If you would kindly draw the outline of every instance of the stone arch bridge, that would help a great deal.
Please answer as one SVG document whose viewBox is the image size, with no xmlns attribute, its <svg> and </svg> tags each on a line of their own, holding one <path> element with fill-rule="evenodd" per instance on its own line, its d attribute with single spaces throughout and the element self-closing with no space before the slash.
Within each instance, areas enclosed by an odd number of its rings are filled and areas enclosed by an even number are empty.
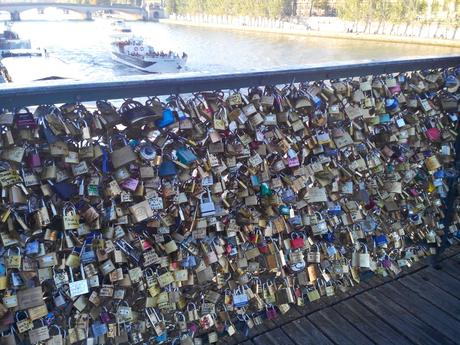
<svg viewBox="0 0 460 345">
<path fill-rule="evenodd" d="M 112 11 L 136 15 L 143 20 L 149 20 L 149 18 L 157 18 L 162 16 L 162 13 L 154 13 L 154 11 L 162 11 L 162 9 L 152 8 L 145 8 L 119 4 L 109 5 L 90 5 L 47 1 L 49 2 L 22 2 L 0 3 L 0 11 L 9 12 L 11 16 L 11 21 L 19 21 L 21 20 L 20 16 L 21 12 L 32 9 L 44 10 L 49 7 L 52 7 L 64 10 L 77 12 L 83 14 L 86 20 L 91 20 L 94 13 L 100 11 Z"/>
</svg>

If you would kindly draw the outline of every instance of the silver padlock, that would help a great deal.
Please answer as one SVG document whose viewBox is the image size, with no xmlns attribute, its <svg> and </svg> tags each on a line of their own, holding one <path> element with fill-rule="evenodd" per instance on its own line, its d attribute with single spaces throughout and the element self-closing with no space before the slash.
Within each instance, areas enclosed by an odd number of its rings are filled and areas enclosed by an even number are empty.
<svg viewBox="0 0 460 345">
<path fill-rule="evenodd" d="M 200 206 L 201 216 L 203 217 L 207 217 L 215 215 L 216 211 L 216 208 L 211 196 L 210 191 L 211 190 L 207 189 L 207 197 L 203 197 L 203 194 L 201 197 L 200 202 Z"/>
</svg>

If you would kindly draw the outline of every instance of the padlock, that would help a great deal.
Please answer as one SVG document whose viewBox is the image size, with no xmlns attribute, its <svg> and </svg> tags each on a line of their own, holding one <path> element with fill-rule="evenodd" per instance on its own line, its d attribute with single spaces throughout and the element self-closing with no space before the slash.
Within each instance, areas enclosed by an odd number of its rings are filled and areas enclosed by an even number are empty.
<svg viewBox="0 0 460 345">
<path fill-rule="evenodd" d="M 191 302 L 187 304 L 187 311 L 188 319 L 190 322 L 195 321 L 199 319 L 199 316 L 197 308 L 195 304 Z"/>
<path fill-rule="evenodd" d="M 118 305 L 116 313 L 117 321 L 119 323 L 129 322 L 133 320 L 132 310 L 127 301 L 121 301 Z"/>
<path fill-rule="evenodd" d="M 367 246 L 363 244 L 362 246 L 364 247 L 364 253 L 359 253 L 359 267 L 364 268 L 369 268 L 370 266 L 370 255 L 368 252 Z"/>
<path fill-rule="evenodd" d="M 55 306 L 59 308 L 60 307 L 64 306 L 67 302 L 65 298 L 61 292 L 60 289 L 57 293 L 53 294 L 53 301 Z"/>
<path fill-rule="evenodd" d="M 207 197 L 203 197 L 203 195 L 201 196 L 200 201 L 200 206 L 201 216 L 203 217 L 207 217 L 215 215 L 216 210 L 215 205 L 212 199 L 209 189 L 207 191 Z"/>
<path fill-rule="evenodd" d="M 26 311 L 20 311 L 15 313 L 15 321 L 17 329 L 20 334 L 24 333 L 32 329 L 33 327 L 33 323 L 31 319 L 29 317 Z M 21 319 L 18 318 L 21 317 Z"/>
<path fill-rule="evenodd" d="M 68 203 L 66 204 L 65 204 L 62 210 L 62 216 L 64 228 L 65 230 L 69 230 L 78 229 L 80 224 L 79 220 L 80 220 L 75 207 L 72 203 Z"/>
<path fill-rule="evenodd" d="M 272 320 L 277 318 L 278 316 L 277 312 L 276 311 L 275 306 L 271 305 L 267 305 L 266 308 L 266 316 L 268 320 Z"/>
<path fill-rule="evenodd" d="M 304 246 L 305 237 L 303 234 L 291 233 L 291 239 L 290 241 L 291 249 L 295 250 L 296 249 L 303 248 Z"/>
<path fill-rule="evenodd" d="M 314 251 L 311 247 L 307 254 L 307 261 L 310 263 L 320 263 L 321 261 L 321 255 L 319 247 L 317 244 L 314 245 L 315 249 Z"/>
<path fill-rule="evenodd" d="M 80 266 L 80 255 L 74 249 L 76 248 L 73 248 L 71 253 L 67 256 L 66 263 L 66 265 L 72 268 L 75 268 Z"/>
<path fill-rule="evenodd" d="M 81 264 L 85 265 L 94 262 L 96 262 L 96 254 L 92 247 L 88 249 L 88 245 L 85 240 L 82 246 L 80 252 L 80 260 Z"/>
<path fill-rule="evenodd" d="M 49 331 L 50 339 L 46 341 L 46 345 L 64 345 L 64 341 L 66 337 L 66 333 L 62 328 L 57 325 L 51 325 Z M 57 334 L 53 334 L 50 333 L 53 329 L 53 333 L 55 332 L 54 330 L 57 330 Z"/>
<path fill-rule="evenodd" d="M 40 343 L 38 342 L 44 341 L 50 338 L 49 330 L 47 325 L 45 325 L 43 319 L 41 319 L 41 326 L 36 328 L 34 328 L 28 332 L 29 338 L 30 343 L 33 344 Z"/>
<path fill-rule="evenodd" d="M 329 230 L 326 222 L 323 218 L 322 214 L 319 212 L 317 212 L 315 213 L 316 217 L 316 224 L 312 225 L 312 230 L 314 235 L 322 235 L 326 233 Z"/>
<path fill-rule="evenodd" d="M 129 164 L 136 161 L 137 157 L 130 145 L 128 143 L 125 137 L 120 135 L 116 135 L 110 139 L 109 144 L 110 155 L 113 167 L 116 169 Z M 113 139 L 117 140 L 121 140 L 123 142 L 124 146 L 118 149 L 114 150 L 113 145 Z"/>
<path fill-rule="evenodd" d="M 7 249 L 6 256 L 5 264 L 6 262 L 6 267 L 10 269 L 20 269 L 21 267 L 22 258 L 21 254 L 21 250 L 19 247 L 15 246 Z M 17 251 L 13 254 L 12 255 L 12 251 Z"/>
<path fill-rule="evenodd" d="M 71 266 L 69 269 L 71 280 L 69 283 L 69 291 L 70 295 L 72 298 L 83 295 L 87 294 L 89 292 L 89 288 L 87 280 L 85 277 L 85 275 L 82 264 L 80 267 L 81 279 L 77 281 L 74 281 L 73 273 L 73 269 Z"/>
<path fill-rule="evenodd" d="M 246 293 L 245 293 L 239 288 L 234 292 L 232 300 L 233 300 L 233 306 L 236 308 L 241 308 L 245 306 L 249 303 L 249 299 Z"/>
<path fill-rule="evenodd" d="M 33 148 L 30 148 L 28 153 L 27 156 L 27 164 L 30 169 L 32 169 L 41 167 L 42 162 L 41 161 L 39 153 L 36 147 L 31 147 Z"/>
</svg>

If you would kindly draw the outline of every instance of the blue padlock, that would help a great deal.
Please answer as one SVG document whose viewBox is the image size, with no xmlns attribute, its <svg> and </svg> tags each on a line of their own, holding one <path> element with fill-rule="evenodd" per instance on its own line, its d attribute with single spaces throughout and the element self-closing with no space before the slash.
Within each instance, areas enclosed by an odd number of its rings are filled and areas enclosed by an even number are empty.
<svg viewBox="0 0 460 345">
<path fill-rule="evenodd" d="M 331 215 L 340 215 L 342 212 L 341 205 L 339 204 L 337 204 L 330 202 L 327 203 L 328 207 L 328 213 Z"/>
<path fill-rule="evenodd" d="M 335 236 L 333 232 L 329 231 L 323 236 L 325 240 L 329 243 L 333 243 L 335 239 Z"/>
<path fill-rule="evenodd" d="M 196 259 L 194 255 L 190 255 L 188 256 L 182 260 L 181 265 L 185 268 L 192 268 L 196 266 L 197 264 Z"/>
<path fill-rule="evenodd" d="M 389 114 L 382 114 L 380 115 L 379 116 L 379 123 L 382 124 L 386 124 L 390 122 L 391 120 L 391 118 Z"/>
<path fill-rule="evenodd" d="M 155 120 L 155 125 L 160 128 L 164 128 L 174 123 L 175 122 L 174 115 L 171 109 L 164 109 L 163 111 L 162 118 Z"/>
<path fill-rule="evenodd" d="M 26 255 L 31 255 L 38 254 L 40 250 L 39 243 L 39 241 L 35 240 L 31 241 L 26 243 L 25 251 Z"/>
<path fill-rule="evenodd" d="M 442 169 L 440 169 L 436 171 L 435 172 L 433 176 L 437 179 L 441 179 L 445 177 L 446 175 L 444 170 Z"/>
<path fill-rule="evenodd" d="M 399 103 L 397 99 L 395 98 L 389 98 L 385 100 L 385 107 L 387 111 L 392 112 L 396 110 L 399 106 Z"/>
<path fill-rule="evenodd" d="M 48 183 L 50 183 L 52 189 L 62 200 L 67 201 L 78 194 L 79 192 L 79 188 L 76 184 L 65 182 L 64 181 L 52 184 L 51 184 L 49 180 Z"/>
<path fill-rule="evenodd" d="M 311 102 L 312 102 L 316 109 L 317 109 L 321 106 L 322 102 L 320 98 L 316 96 L 312 95 L 310 95 Z"/>
<path fill-rule="evenodd" d="M 92 328 L 93 336 L 97 338 L 98 337 L 102 336 L 108 333 L 108 328 L 106 324 L 104 323 L 97 322 L 92 324 Z"/>
<path fill-rule="evenodd" d="M 185 147 L 181 147 L 176 150 L 176 154 L 180 162 L 187 165 L 197 160 L 197 158 L 195 154 L 190 150 Z"/>
<path fill-rule="evenodd" d="M 290 217 L 289 219 L 289 223 L 294 226 L 301 226 L 302 224 L 302 217 L 299 215 L 295 215 L 294 217 Z"/>
<path fill-rule="evenodd" d="M 369 217 L 367 217 L 367 218 L 360 222 L 359 224 L 362 230 L 367 233 L 375 231 L 375 228 L 376 230 L 378 224 L 373 218 Z"/>
<path fill-rule="evenodd" d="M 158 175 L 161 177 L 173 176 L 177 175 L 177 169 L 175 163 L 171 162 L 173 161 L 166 160 L 162 162 L 159 168 Z"/>
<path fill-rule="evenodd" d="M 249 304 L 249 299 L 247 295 L 239 289 L 238 288 L 235 292 L 235 293 L 233 296 L 233 306 L 237 308 L 241 308 Z"/>
<path fill-rule="evenodd" d="M 260 184 L 260 183 L 259 179 L 257 175 L 251 175 L 250 180 L 251 178 L 251 182 L 254 187 L 258 187 Z"/>
<path fill-rule="evenodd" d="M 280 205 L 278 209 L 279 213 L 283 215 L 288 215 L 290 214 L 290 210 L 288 206 L 286 205 Z"/>
<path fill-rule="evenodd" d="M 375 245 L 378 247 L 382 247 L 388 244 L 388 240 L 385 234 L 382 234 L 374 237 Z"/>
<path fill-rule="evenodd" d="M 159 343 L 161 343 L 166 342 L 168 338 L 167 336 L 167 332 L 166 331 L 162 331 L 164 332 L 162 333 L 156 337 L 156 341 Z"/>
</svg>

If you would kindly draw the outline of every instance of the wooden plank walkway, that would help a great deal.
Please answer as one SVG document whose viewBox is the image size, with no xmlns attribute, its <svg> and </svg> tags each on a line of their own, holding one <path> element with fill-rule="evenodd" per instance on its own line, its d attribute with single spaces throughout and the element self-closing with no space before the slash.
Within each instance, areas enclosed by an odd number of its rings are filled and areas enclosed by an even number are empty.
<svg viewBox="0 0 460 345">
<path fill-rule="evenodd" d="M 460 249 L 457 245 L 446 251 L 441 258 L 439 267 L 433 268 L 427 259 L 418 263 L 397 277 L 373 278 L 363 283 L 344 294 L 330 298 L 324 298 L 303 308 L 294 307 L 286 314 L 273 321 L 251 329 L 247 336 L 240 335 L 222 340 L 221 344 L 260 345 L 323 345 L 383 344 L 387 345 L 422 344 L 460 344 Z"/>
</svg>

